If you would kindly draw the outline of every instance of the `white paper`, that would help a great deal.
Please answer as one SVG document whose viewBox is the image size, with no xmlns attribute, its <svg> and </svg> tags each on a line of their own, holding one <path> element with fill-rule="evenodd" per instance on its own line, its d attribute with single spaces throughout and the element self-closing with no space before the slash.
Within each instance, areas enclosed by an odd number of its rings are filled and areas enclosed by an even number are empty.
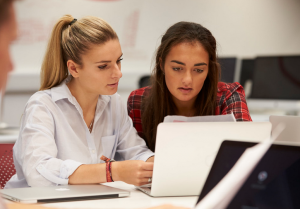
<svg viewBox="0 0 300 209">
<path fill-rule="evenodd" d="M 280 124 L 274 129 L 273 136 L 254 146 L 245 150 L 245 151 L 233 167 L 227 174 L 207 195 L 197 204 L 196 209 L 223 209 L 227 207 L 230 202 L 234 197 L 244 183 L 252 172 L 261 159 L 278 136 L 283 130 L 285 128 L 283 124 Z"/>
<path fill-rule="evenodd" d="M 165 117 L 163 122 L 165 123 L 166 122 L 236 122 L 236 120 L 232 112 L 231 114 L 223 115 L 204 116 L 184 117 L 186 116 L 167 116 Z"/>
</svg>

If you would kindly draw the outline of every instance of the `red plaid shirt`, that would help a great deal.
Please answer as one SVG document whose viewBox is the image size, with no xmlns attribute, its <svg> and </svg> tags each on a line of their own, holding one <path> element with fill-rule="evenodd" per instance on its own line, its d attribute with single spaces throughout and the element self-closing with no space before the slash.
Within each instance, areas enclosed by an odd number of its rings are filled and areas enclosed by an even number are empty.
<svg viewBox="0 0 300 209">
<path fill-rule="evenodd" d="M 238 82 L 232 83 L 228 83 L 218 82 L 217 102 L 217 106 L 215 110 L 215 115 L 222 115 L 229 114 L 233 113 L 237 121 L 252 121 L 246 102 L 245 98 L 245 94 L 242 86 Z M 141 105 L 143 97 L 149 93 L 150 89 L 149 87 L 145 87 L 136 90 L 131 93 L 128 99 L 127 105 L 128 111 L 129 116 L 132 118 L 134 127 L 135 127 L 139 135 L 142 137 L 143 133 L 141 117 Z"/>
</svg>

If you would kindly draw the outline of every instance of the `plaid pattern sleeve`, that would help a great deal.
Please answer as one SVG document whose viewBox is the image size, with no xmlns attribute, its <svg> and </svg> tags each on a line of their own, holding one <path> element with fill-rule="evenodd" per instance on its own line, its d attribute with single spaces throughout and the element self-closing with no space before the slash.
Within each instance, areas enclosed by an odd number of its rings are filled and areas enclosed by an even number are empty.
<svg viewBox="0 0 300 209">
<path fill-rule="evenodd" d="M 142 138 L 144 138 L 142 126 L 141 115 L 141 106 L 143 97 L 149 92 L 150 88 L 148 87 L 143 87 L 145 88 L 138 89 L 130 93 L 127 103 L 128 114 L 131 118 L 133 122 L 133 125 L 137 131 L 139 136 Z"/>
<path fill-rule="evenodd" d="M 243 88 L 240 84 L 236 82 L 234 83 L 227 83 L 219 82 L 218 86 L 217 101 L 217 106 L 215 111 L 215 115 L 223 115 L 233 113 L 236 119 L 236 121 L 252 121 L 247 105 Z"/>
</svg>

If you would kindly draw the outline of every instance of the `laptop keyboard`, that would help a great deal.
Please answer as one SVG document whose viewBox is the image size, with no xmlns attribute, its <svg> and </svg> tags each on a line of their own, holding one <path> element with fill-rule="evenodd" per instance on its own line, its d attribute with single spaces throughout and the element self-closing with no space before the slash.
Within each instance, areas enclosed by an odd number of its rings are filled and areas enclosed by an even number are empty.
<svg viewBox="0 0 300 209">
<path fill-rule="evenodd" d="M 146 188 L 151 189 L 152 184 L 150 183 L 151 184 L 146 184 L 139 187 L 143 188 Z"/>
</svg>

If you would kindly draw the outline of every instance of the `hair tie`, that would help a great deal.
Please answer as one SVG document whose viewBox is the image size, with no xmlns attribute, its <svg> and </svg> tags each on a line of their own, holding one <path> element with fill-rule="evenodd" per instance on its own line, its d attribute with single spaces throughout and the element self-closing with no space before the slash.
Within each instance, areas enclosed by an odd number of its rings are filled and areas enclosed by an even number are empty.
<svg viewBox="0 0 300 209">
<path fill-rule="evenodd" d="M 69 24 L 70 26 L 76 22 L 78 20 L 74 18 Z"/>
</svg>

